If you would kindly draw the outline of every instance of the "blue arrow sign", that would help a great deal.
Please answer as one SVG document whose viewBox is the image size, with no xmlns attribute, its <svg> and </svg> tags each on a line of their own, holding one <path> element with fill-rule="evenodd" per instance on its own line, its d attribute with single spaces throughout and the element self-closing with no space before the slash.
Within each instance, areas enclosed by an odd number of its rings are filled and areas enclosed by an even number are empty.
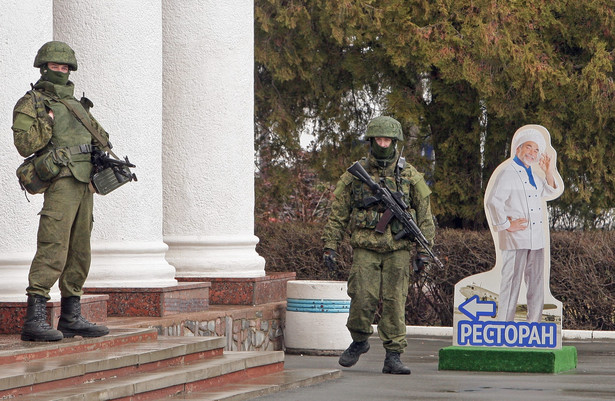
<svg viewBox="0 0 615 401">
<path fill-rule="evenodd" d="M 459 310 L 463 313 L 469 317 L 474 321 L 478 321 L 481 316 L 495 316 L 496 308 L 496 303 L 493 301 L 480 301 L 478 295 L 474 295 L 459 306 Z"/>
</svg>

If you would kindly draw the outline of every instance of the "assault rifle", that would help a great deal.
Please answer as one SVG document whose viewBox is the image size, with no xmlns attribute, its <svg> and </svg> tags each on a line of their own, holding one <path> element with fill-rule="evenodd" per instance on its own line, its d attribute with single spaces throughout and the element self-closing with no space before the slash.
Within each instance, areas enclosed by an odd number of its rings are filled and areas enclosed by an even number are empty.
<svg viewBox="0 0 615 401">
<path fill-rule="evenodd" d="M 398 240 L 408 235 L 424 248 L 437 265 L 442 268 L 444 266 L 430 248 L 429 243 L 410 214 L 406 210 L 408 207 L 403 200 L 399 192 L 393 193 L 386 187 L 378 185 L 370 176 L 359 162 L 355 162 L 347 171 L 367 185 L 371 190 L 378 201 L 382 201 L 387 208 L 377 225 L 375 231 L 381 234 L 384 233 L 386 227 L 392 218 L 396 218 L 403 226 L 403 230 L 396 234 L 394 238 Z"/>
<path fill-rule="evenodd" d="M 91 159 L 93 166 L 93 171 L 92 182 L 98 194 L 104 195 L 116 189 L 120 186 L 130 181 L 137 181 L 137 176 L 128 169 L 137 167 L 130 162 L 127 156 L 122 160 L 117 159 L 110 157 L 107 153 L 97 149 L 93 149 L 91 153 Z"/>
</svg>

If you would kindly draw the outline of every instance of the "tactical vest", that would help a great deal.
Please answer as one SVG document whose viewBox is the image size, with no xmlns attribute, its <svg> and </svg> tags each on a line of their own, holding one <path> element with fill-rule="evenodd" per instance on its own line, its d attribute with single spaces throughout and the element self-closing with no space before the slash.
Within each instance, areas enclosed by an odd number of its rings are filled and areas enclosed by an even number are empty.
<svg viewBox="0 0 615 401">
<path fill-rule="evenodd" d="M 68 148 L 74 148 L 80 145 L 88 144 L 92 144 L 92 136 L 82 123 L 60 102 L 54 99 L 55 95 L 49 96 L 48 92 L 42 92 L 46 104 L 54 113 L 54 122 L 51 140 L 41 153 L 55 149 Z M 90 153 L 71 152 L 70 160 L 67 166 L 74 177 L 79 181 L 86 183 L 90 181 L 92 170 L 91 157 Z M 88 114 L 83 107 L 80 102 L 71 96 L 62 99 L 72 106 L 84 119 L 90 120 Z"/>
<path fill-rule="evenodd" d="M 351 226 L 358 228 L 370 229 L 374 229 L 381 218 L 386 209 L 382 202 L 377 202 L 370 204 L 371 199 L 374 195 L 370 188 L 359 180 L 354 178 L 351 185 L 351 200 L 352 204 L 351 221 Z M 380 185 L 384 185 L 392 192 L 402 192 L 402 199 L 408 205 L 412 205 L 410 196 L 410 187 L 411 183 L 405 175 L 400 172 L 382 177 L 374 173 L 373 168 L 370 167 L 368 161 L 364 158 L 360 162 L 375 182 Z M 391 230 L 392 234 L 396 234 L 403 229 L 401 223 L 395 219 L 391 223 Z M 416 211 L 411 207 L 409 211 L 414 219 L 416 219 Z"/>
</svg>

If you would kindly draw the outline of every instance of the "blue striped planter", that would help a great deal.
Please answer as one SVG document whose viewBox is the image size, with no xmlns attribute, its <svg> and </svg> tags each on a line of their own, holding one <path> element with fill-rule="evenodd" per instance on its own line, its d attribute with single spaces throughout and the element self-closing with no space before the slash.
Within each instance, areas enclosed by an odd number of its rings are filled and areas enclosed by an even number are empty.
<svg viewBox="0 0 615 401">
<path fill-rule="evenodd" d="M 350 306 L 350 300 L 334 300 L 312 299 L 307 299 L 287 298 L 287 311 L 315 313 L 348 313 Z"/>
<path fill-rule="evenodd" d="M 286 351 L 290 353 L 297 353 L 317 355 L 339 355 L 352 341 L 346 326 L 350 305 L 350 299 L 347 294 L 347 282 L 338 281 L 292 280 L 287 282 L 287 293 L 286 324 L 284 335 Z"/>
</svg>

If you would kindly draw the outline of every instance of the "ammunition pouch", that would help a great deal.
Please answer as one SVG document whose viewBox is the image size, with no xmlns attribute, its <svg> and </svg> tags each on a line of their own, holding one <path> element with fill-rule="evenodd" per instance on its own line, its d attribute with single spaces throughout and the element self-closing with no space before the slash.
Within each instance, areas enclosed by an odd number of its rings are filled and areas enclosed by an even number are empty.
<svg viewBox="0 0 615 401">
<path fill-rule="evenodd" d="M 355 209 L 352 211 L 351 218 L 352 226 L 356 228 L 373 229 L 375 228 L 382 215 L 374 208 L 368 209 Z"/>
<path fill-rule="evenodd" d="M 76 155 L 75 161 L 89 160 L 90 157 L 78 156 L 91 153 L 92 147 L 90 144 L 82 144 L 68 147 L 52 149 L 35 158 L 34 163 L 36 171 L 41 180 L 46 181 L 50 181 L 59 175 L 62 167 L 66 167 L 73 164 L 73 155 Z"/>
<path fill-rule="evenodd" d="M 114 166 L 105 168 L 99 172 L 95 173 L 92 177 L 91 181 L 95 189 L 98 194 L 105 195 L 113 191 L 123 185 L 132 180 L 132 174 L 129 168 L 125 166 L 121 167 L 117 166 Z"/>
<path fill-rule="evenodd" d="M 46 152 L 39 154 L 35 154 L 25 159 L 23 163 L 18 167 L 16 172 L 21 188 L 31 194 L 36 194 L 43 193 L 50 185 L 52 180 L 60 175 L 62 168 L 67 166 L 72 163 L 72 155 L 86 154 L 91 152 L 92 148 L 90 144 L 83 144 L 57 149 L 52 149 Z"/>
<path fill-rule="evenodd" d="M 50 181 L 42 180 L 37 173 L 35 165 L 36 155 L 32 155 L 24 160 L 24 162 L 17 168 L 16 172 L 21 188 L 31 194 L 35 194 L 44 193 L 51 183 Z"/>
<path fill-rule="evenodd" d="M 56 163 L 56 156 L 54 151 L 49 151 L 39 156 L 34 159 L 34 166 L 37 174 L 39 178 L 43 181 L 50 181 L 57 176 L 60 172 L 61 166 Z"/>
</svg>

